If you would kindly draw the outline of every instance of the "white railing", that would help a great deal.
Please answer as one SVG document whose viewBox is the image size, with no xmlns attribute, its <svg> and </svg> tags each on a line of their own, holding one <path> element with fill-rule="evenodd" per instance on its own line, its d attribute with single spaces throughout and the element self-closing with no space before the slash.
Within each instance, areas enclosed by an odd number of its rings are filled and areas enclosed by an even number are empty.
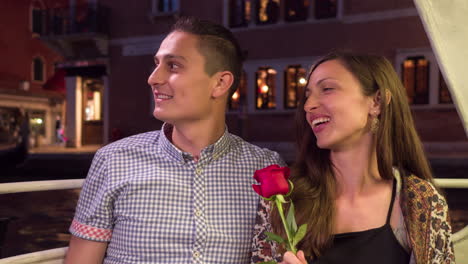
<svg viewBox="0 0 468 264">
<path fill-rule="evenodd" d="M 434 180 L 436 185 L 441 188 L 444 189 L 459 188 L 464 189 L 468 189 L 468 179 L 452 179 L 446 178 L 448 179 L 442 178 L 437 178 L 435 179 Z"/>
<path fill-rule="evenodd" d="M 70 180 L 62 180 L 40 181 L 6 183 L 0 184 L 0 194 L 18 193 L 27 192 L 57 190 L 74 189 L 81 188 L 84 181 L 84 179 L 72 179 Z M 0 264 L 62 264 L 68 247 L 58 248 L 30 253 L 2 259 L 0 259 Z"/>
<path fill-rule="evenodd" d="M 0 194 L 27 192 L 40 191 L 55 190 L 72 189 L 81 188 L 84 181 L 83 179 L 75 179 L 71 180 L 36 181 L 28 182 L 24 182 L 6 183 L 0 184 Z M 67 250 L 67 247 L 52 249 L 6 258 L 0 260 L 0 264 L 62 264 Z M 462 255 L 465 250 L 468 239 L 468 226 L 453 235 L 453 239 L 457 256 L 464 257 Z M 468 179 L 435 179 L 436 185 L 441 188 L 464 188 L 468 189 Z"/>
<path fill-rule="evenodd" d="M 42 191 L 55 190 L 72 189 L 81 188 L 81 187 L 85 179 L 72 179 L 70 180 L 62 180 L 40 181 L 20 182 L 8 183 L 4 183 L 0 184 L 0 194 L 27 192 Z M 436 178 L 435 181 L 436 185 L 441 188 L 464 188 L 468 189 L 468 179 L 454 179 Z"/>
<path fill-rule="evenodd" d="M 26 254 L 16 256 L 2 259 L 0 259 L 0 264 L 63 264 L 65 255 L 68 247 L 62 247 L 64 248 L 59 248 L 47 250 Z"/>
<path fill-rule="evenodd" d="M 55 190 L 72 189 L 81 188 L 84 181 L 84 179 L 72 179 L 70 180 L 60 180 L 40 181 L 18 182 L 10 183 L 6 183 L 0 184 L 0 194 L 27 192 L 42 191 Z"/>
</svg>

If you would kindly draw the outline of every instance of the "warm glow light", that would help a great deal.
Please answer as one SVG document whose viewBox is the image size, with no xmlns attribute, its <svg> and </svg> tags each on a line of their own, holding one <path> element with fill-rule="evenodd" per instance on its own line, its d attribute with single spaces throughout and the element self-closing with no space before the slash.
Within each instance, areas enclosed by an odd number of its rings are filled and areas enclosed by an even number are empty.
<svg viewBox="0 0 468 264">
<path fill-rule="evenodd" d="M 43 124 L 43 119 L 41 118 L 31 118 L 31 122 L 34 124 L 39 125 Z"/>
<path fill-rule="evenodd" d="M 428 61 L 425 59 L 419 59 L 418 62 L 418 66 L 427 66 L 428 65 Z"/>
<path fill-rule="evenodd" d="M 299 77 L 299 83 L 303 85 L 307 83 L 305 82 L 307 82 L 305 78 L 301 77 L 300 79 Z"/>
<path fill-rule="evenodd" d="M 93 94 L 94 102 L 94 120 L 100 120 L 101 118 L 101 93 L 97 91 L 96 90 Z"/>
<path fill-rule="evenodd" d="M 233 101 L 234 100 L 237 100 L 239 98 L 239 94 L 237 90 L 232 96 Z"/>
<path fill-rule="evenodd" d="M 414 62 L 411 60 L 405 60 L 404 63 L 404 67 L 414 67 Z"/>
<path fill-rule="evenodd" d="M 250 21 L 251 7 L 251 2 L 249 1 L 245 1 L 245 17 L 246 21 Z"/>
<path fill-rule="evenodd" d="M 270 88 L 266 85 L 265 85 L 261 87 L 261 92 L 263 93 L 267 93 L 269 89 Z"/>
</svg>

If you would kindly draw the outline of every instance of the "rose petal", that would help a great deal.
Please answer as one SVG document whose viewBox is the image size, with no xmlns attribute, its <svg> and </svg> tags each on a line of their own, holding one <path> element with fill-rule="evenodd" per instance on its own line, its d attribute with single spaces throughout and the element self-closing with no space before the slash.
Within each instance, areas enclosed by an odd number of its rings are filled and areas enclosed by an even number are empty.
<svg viewBox="0 0 468 264">
<path fill-rule="evenodd" d="M 262 193 L 261 186 L 259 185 L 253 184 L 252 186 L 254 190 L 258 195 L 263 196 Z"/>
<path fill-rule="evenodd" d="M 288 179 L 290 176 L 290 168 L 288 167 L 282 167 L 281 169 L 285 170 L 284 171 L 285 178 Z"/>
<path fill-rule="evenodd" d="M 269 198 L 274 195 L 281 194 L 287 194 L 289 191 L 289 187 L 288 178 L 290 174 L 290 169 L 287 167 L 281 167 L 276 164 L 274 164 L 260 170 L 255 171 L 254 176 L 255 180 L 261 184 L 252 186 L 256 192 L 260 195 L 264 197 Z"/>
</svg>

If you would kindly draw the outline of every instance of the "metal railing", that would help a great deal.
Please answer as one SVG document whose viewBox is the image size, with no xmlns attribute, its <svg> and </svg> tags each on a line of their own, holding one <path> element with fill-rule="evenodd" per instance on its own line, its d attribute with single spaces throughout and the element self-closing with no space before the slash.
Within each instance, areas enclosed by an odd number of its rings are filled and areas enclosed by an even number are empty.
<svg viewBox="0 0 468 264">
<path fill-rule="evenodd" d="M 81 188 L 84 181 L 84 179 L 73 179 L 69 180 L 61 180 L 39 181 L 20 182 L 8 183 L 4 183 L 0 184 L 0 194 L 2 194 L 28 192 L 40 191 L 57 190 L 72 189 Z"/>
<path fill-rule="evenodd" d="M 52 249 L 32 253 L 20 255 L 8 258 L 0 259 L 0 264 L 62 264 L 64 260 L 65 255 L 67 251 L 68 247 L 64 247 L 60 248 Z"/>
<path fill-rule="evenodd" d="M 84 179 L 74 179 L 72 180 L 63 180 L 41 181 L 24 182 L 6 183 L 0 184 L 0 194 L 16 193 L 37 191 L 60 190 L 81 188 L 84 181 Z M 63 247 L 54 249 L 30 253 L 2 259 L 0 259 L 0 264 L 62 264 L 68 247 Z M 435 179 L 436 185 L 441 188 L 464 188 L 468 189 L 468 179 Z M 453 235 L 453 240 L 456 248 L 458 243 L 464 243 L 468 238 L 468 226 Z"/>
<path fill-rule="evenodd" d="M 74 34 L 93 33 L 98 33 L 107 35 L 109 32 L 109 26 L 108 22 L 109 18 L 109 9 L 99 4 L 89 4 L 85 5 L 78 5 L 66 7 L 41 10 L 35 10 L 34 21 L 35 28 L 33 32 L 46 36 L 57 36 Z"/>
<path fill-rule="evenodd" d="M 84 181 L 84 179 L 72 179 L 70 180 L 60 180 L 40 181 L 20 182 L 8 183 L 4 183 L 0 184 L 0 194 L 30 192 L 38 191 L 57 190 L 70 189 L 81 188 Z M 438 178 L 434 180 L 436 185 L 441 188 L 464 188 L 468 189 L 468 179 L 452 179 Z"/>
</svg>

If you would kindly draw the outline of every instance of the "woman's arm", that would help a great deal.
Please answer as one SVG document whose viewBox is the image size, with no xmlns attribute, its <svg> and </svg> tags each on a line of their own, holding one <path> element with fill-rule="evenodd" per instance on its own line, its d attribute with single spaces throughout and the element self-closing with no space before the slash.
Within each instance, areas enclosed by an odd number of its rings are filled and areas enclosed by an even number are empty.
<svg viewBox="0 0 468 264">
<path fill-rule="evenodd" d="M 437 193 L 432 197 L 432 201 L 431 222 L 432 222 L 431 227 L 430 241 L 431 241 L 430 249 L 434 255 L 434 260 L 436 263 L 451 264 L 455 264 L 455 258 L 452 237 L 452 232 L 448 210 L 447 202 L 443 196 Z"/>
<path fill-rule="evenodd" d="M 270 218 L 271 204 L 263 199 L 260 199 L 257 212 L 256 221 L 254 228 L 254 234 L 252 242 L 252 255 L 251 262 L 252 264 L 262 262 L 270 261 L 274 260 L 279 261 L 280 255 L 276 254 L 277 248 L 276 243 L 266 240 L 265 232 L 272 232 Z"/>
</svg>

